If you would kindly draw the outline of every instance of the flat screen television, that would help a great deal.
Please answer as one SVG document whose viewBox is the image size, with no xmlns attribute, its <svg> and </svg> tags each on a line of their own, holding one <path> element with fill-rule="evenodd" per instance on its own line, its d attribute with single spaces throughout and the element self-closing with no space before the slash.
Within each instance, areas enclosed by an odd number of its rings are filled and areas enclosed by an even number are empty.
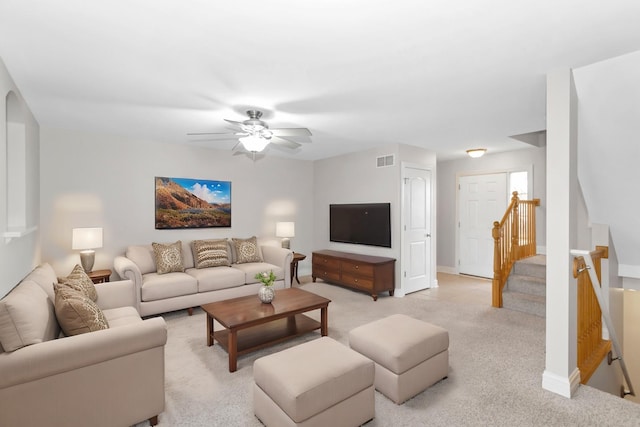
<svg viewBox="0 0 640 427">
<path fill-rule="evenodd" d="M 391 242 L 390 203 L 365 203 L 361 204 L 330 204 L 330 241 L 335 242 L 385 247 L 391 248 Z"/>
</svg>

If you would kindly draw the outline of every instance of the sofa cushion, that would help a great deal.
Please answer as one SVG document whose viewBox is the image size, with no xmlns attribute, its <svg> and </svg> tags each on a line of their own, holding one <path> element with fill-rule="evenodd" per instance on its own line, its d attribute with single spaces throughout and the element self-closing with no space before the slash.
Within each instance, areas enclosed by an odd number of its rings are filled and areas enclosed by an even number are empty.
<svg viewBox="0 0 640 427">
<path fill-rule="evenodd" d="M 8 352 L 16 350 L 25 346 L 55 339 L 59 334 L 59 328 L 56 318 L 53 302 L 39 284 L 33 281 L 25 279 L 14 289 L 0 301 L 0 341 L 4 350 Z"/>
<path fill-rule="evenodd" d="M 165 299 L 185 295 L 193 294 L 197 293 L 198 286 L 195 278 L 185 273 L 174 272 L 161 275 L 154 273 L 150 273 L 143 276 L 142 280 L 141 299 L 145 302 Z"/>
<path fill-rule="evenodd" d="M 23 280 L 26 281 L 32 281 L 36 283 L 42 287 L 51 300 L 52 306 L 55 299 L 53 284 L 57 283 L 57 279 L 56 274 L 51 265 L 47 263 L 43 263 L 30 272 Z"/>
<path fill-rule="evenodd" d="M 242 239 L 234 238 L 232 239 L 235 250 L 235 262 L 239 264 L 253 262 L 262 262 L 262 258 L 261 254 L 260 249 L 257 243 L 257 239 L 254 235 L 253 237 L 246 239 Z"/>
<path fill-rule="evenodd" d="M 109 327 L 108 323 L 102 311 L 97 304 L 83 293 L 63 285 L 55 284 L 54 288 L 56 296 L 55 306 L 55 310 L 58 321 L 66 336 L 71 336 L 106 329 Z"/>
<path fill-rule="evenodd" d="M 68 276 L 63 278 L 58 278 L 58 283 L 83 293 L 93 301 L 97 301 L 98 296 L 93 282 L 85 272 L 82 266 L 76 265 Z"/>
<path fill-rule="evenodd" d="M 245 284 L 245 273 L 242 271 L 233 267 L 229 267 L 221 266 L 202 269 L 192 268 L 185 271 L 188 274 L 192 276 L 197 280 L 198 292 L 206 292 L 215 290 L 241 286 Z"/>
<path fill-rule="evenodd" d="M 109 328 L 112 328 L 131 324 L 133 323 L 142 322 L 142 319 L 137 311 L 134 307 L 126 306 L 128 307 L 120 307 L 111 309 L 103 310 L 103 313 L 109 325 Z"/>
<path fill-rule="evenodd" d="M 143 246 L 129 246 L 126 251 L 125 256 L 137 265 L 142 275 L 149 273 L 156 272 L 156 267 L 153 249 L 151 245 L 145 245 Z"/>
<path fill-rule="evenodd" d="M 229 256 L 227 249 L 227 243 L 226 239 L 217 239 L 213 240 L 195 240 L 192 244 L 195 268 L 205 268 L 230 265 Z"/>
<path fill-rule="evenodd" d="M 155 262 L 158 274 L 164 274 L 174 272 L 184 272 L 184 269 L 182 253 L 182 242 L 179 240 L 171 244 L 164 244 L 153 242 L 152 244 Z"/>
<path fill-rule="evenodd" d="M 245 274 L 244 283 L 249 284 L 257 283 L 260 281 L 255 278 L 256 274 L 266 272 L 273 271 L 274 275 L 276 276 L 276 280 L 284 280 L 284 271 L 282 268 L 272 264 L 263 262 L 253 262 L 255 263 L 234 264 L 232 267 L 241 271 Z"/>
</svg>

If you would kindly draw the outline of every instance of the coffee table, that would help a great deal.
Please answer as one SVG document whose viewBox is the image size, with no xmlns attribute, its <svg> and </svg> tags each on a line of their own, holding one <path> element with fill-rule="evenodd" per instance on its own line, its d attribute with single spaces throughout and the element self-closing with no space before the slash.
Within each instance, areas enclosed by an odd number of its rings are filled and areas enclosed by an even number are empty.
<svg viewBox="0 0 640 427">
<path fill-rule="evenodd" d="M 257 295 L 253 295 L 225 300 L 207 304 L 200 306 L 206 313 L 207 345 L 212 346 L 215 340 L 228 352 L 229 362 L 229 372 L 235 372 L 237 368 L 237 356 L 244 354 L 278 343 L 320 328 L 322 337 L 328 335 L 328 305 L 331 300 L 298 288 L 289 288 L 276 291 L 275 297 L 271 304 L 264 304 L 259 300 Z M 303 314 L 316 309 L 321 309 L 321 321 L 319 322 Z M 214 319 L 227 329 L 214 331 Z"/>
</svg>

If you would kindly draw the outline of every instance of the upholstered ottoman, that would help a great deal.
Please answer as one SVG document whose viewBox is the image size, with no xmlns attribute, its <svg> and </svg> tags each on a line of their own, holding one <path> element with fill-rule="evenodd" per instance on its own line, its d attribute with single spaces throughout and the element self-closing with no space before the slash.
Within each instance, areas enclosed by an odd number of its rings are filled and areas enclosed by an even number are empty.
<svg viewBox="0 0 640 427">
<path fill-rule="evenodd" d="M 374 400 L 374 363 L 360 354 L 328 337 L 324 337 L 260 358 L 254 362 L 253 373 L 254 379 L 253 394 L 254 414 L 267 426 L 358 426 L 375 417 Z"/>
<path fill-rule="evenodd" d="M 350 347 L 375 362 L 375 388 L 399 405 L 448 375 L 448 354 L 449 336 L 445 329 L 402 314 L 397 314 L 354 328 L 349 334 Z"/>
</svg>

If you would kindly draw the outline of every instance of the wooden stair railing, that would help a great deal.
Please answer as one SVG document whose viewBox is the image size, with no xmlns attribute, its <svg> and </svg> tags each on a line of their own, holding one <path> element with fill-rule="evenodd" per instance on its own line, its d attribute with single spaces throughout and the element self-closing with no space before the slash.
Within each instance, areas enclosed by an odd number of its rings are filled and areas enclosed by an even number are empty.
<svg viewBox="0 0 640 427">
<path fill-rule="evenodd" d="M 494 240 L 494 275 L 492 285 L 492 307 L 502 307 L 502 293 L 514 262 L 527 257 L 536 255 L 536 230 L 535 207 L 540 205 L 540 199 L 526 200 L 519 200 L 517 191 L 514 191 L 509 205 L 501 221 L 495 221 L 493 225 L 492 236 Z"/>
<path fill-rule="evenodd" d="M 594 291 L 592 282 L 589 276 L 584 258 L 580 256 L 573 259 L 573 274 L 577 281 L 577 364 L 580 371 L 582 385 L 586 384 L 601 362 L 609 353 L 612 347 L 611 341 L 602 338 L 602 312 L 597 298 Z M 590 253 L 599 283 L 601 279 L 601 260 L 608 257 L 608 246 L 596 246 L 596 250 Z"/>
</svg>

